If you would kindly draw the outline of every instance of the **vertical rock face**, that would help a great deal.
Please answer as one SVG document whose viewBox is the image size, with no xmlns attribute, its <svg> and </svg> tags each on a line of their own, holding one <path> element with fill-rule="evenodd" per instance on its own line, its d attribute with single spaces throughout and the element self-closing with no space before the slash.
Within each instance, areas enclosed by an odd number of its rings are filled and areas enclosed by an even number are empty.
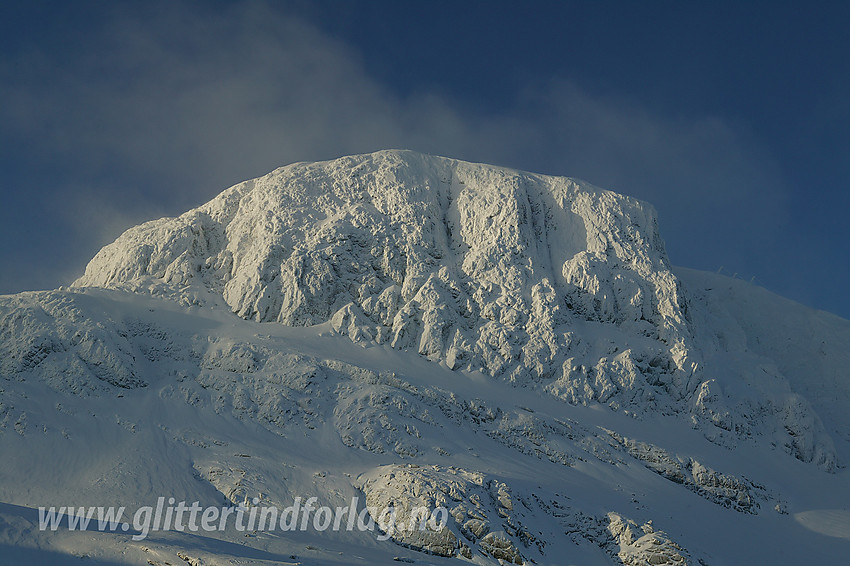
<svg viewBox="0 0 850 566">
<path fill-rule="evenodd" d="M 292 165 L 227 190 L 212 201 L 177 218 L 150 222 L 130 230 L 96 255 L 75 285 L 144 289 L 176 296 L 187 302 L 205 302 L 220 297 L 240 318 L 304 326 L 330 321 L 338 332 L 418 352 L 453 367 L 476 369 L 522 381 L 537 378 L 560 378 L 569 397 L 606 399 L 631 385 L 604 377 L 604 366 L 586 376 L 565 361 L 598 345 L 579 336 L 577 323 L 607 323 L 633 330 L 653 343 L 652 351 L 612 356 L 601 365 L 656 363 L 674 372 L 686 372 L 687 323 L 678 283 L 669 268 L 653 209 L 647 204 L 570 179 L 543 176 L 401 151 L 389 151 L 321 163 Z"/>
<path fill-rule="evenodd" d="M 713 437 L 748 435 L 756 428 L 746 415 L 787 413 L 788 395 L 765 401 L 753 400 L 747 412 L 728 409 L 721 385 L 696 343 L 683 289 L 670 266 L 651 205 L 568 178 L 539 175 L 404 151 L 386 151 L 317 163 L 297 163 L 230 188 L 211 201 L 176 218 L 152 221 L 131 229 L 98 253 L 75 285 L 119 288 L 169 297 L 186 304 L 224 304 L 243 319 L 297 326 L 330 322 L 335 331 L 357 341 L 375 342 L 416 352 L 453 369 L 474 370 L 540 390 L 573 404 L 601 403 L 637 416 L 649 411 L 691 414 L 695 425 L 719 430 Z M 822 428 L 817 419 L 795 431 L 795 443 L 812 449 L 798 451 L 798 457 L 831 466 L 830 447 L 818 440 Z M 809 404 L 793 399 L 801 422 L 811 420 Z M 767 433 L 788 429 L 778 417 Z"/>
</svg>

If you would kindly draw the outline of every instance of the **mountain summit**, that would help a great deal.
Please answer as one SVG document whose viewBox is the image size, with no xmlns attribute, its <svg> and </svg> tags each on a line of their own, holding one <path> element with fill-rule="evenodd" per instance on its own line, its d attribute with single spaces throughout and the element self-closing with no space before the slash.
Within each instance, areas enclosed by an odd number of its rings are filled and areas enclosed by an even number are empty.
<svg viewBox="0 0 850 566">
<path fill-rule="evenodd" d="M 646 203 L 577 181 L 393 149 L 318 163 L 296 163 L 232 187 L 197 209 L 132 228 L 98 253 L 70 289 L 0 297 L 0 447 L 12 456 L 1 468 L 0 542 L 24 553 L 27 510 L 49 503 L 68 491 L 84 504 L 105 505 L 104 498 L 141 507 L 160 495 L 239 504 L 252 498 L 283 508 L 296 497 L 316 496 L 330 505 L 358 496 L 371 508 L 450 510 L 448 524 L 432 532 L 390 532 L 388 542 L 360 533 L 258 535 L 251 552 L 228 547 L 229 533 L 196 547 L 177 534 L 140 545 L 104 532 L 95 545 L 103 554 L 215 563 L 224 554 L 278 564 L 297 547 L 317 564 L 347 563 L 334 549 L 358 549 L 351 561 L 424 560 L 423 554 L 495 563 L 665 564 L 772 561 L 817 551 L 840 557 L 850 537 L 850 514 L 825 507 L 834 493 L 848 495 L 850 322 L 797 305 L 740 280 L 670 267 L 654 209 Z M 40 533 L 44 544 L 72 553 L 80 538 Z M 27 462 L 42 454 L 56 454 L 64 465 L 35 469 Z M 763 549 L 774 530 L 783 534 L 784 544 Z"/>
<path fill-rule="evenodd" d="M 722 393 L 723 381 L 739 381 L 724 368 L 707 367 L 695 341 L 684 292 L 668 261 L 654 209 L 648 204 L 568 178 L 545 176 L 405 151 L 386 151 L 317 163 L 297 163 L 228 189 L 210 202 L 177 218 L 153 221 L 129 230 L 95 256 L 75 286 L 107 287 L 163 295 L 188 305 L 225 304 L 240 318 L 302 327 L 330 321 L 334 330 L 356 341 L 368 341 L 418 353 L 453 368 L 477 371 L 533 387 L 572 404 L 602 403 L 634 415 L 649 411 L 688 412 L 695 420 L 713 425 L 710 435 L 747 436 L 760 428 L 784 434 L 783 442 L 796 457 L 833 469 L 835 451 L 806 401 L 789 390 L 766 394 L 760 386 L 746 401 L 755 406 L 758 419 L 729 407 Z M 783 377 L 769 371 L 761 381 L 772 382 Z"/>
</svg>

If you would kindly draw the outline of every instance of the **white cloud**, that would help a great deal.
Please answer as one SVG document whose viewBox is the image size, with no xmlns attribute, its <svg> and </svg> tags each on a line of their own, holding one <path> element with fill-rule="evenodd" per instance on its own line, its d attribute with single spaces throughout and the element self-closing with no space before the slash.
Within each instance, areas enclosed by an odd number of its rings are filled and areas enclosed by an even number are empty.
<svg viewBox="0 0 850 566">
<path fill-rule="evenodd" d="M 228 185 L 293 161 L 321 159 L 390 147 L 401 147 L 556 174 L 568 174 L 652 201 L 660 209 L 668 240 L 694 230 L 721 238 L 740 238 L 752 228 L 744 225 L 746 219 L 768 235 L 783 215 L 784 192 L 774 163 L 739 129 L 717 117 L 673 118 L 656 115 L 626 99 L 592 96 L 575 84 L 546 78 L 517 92 L 513 110 L 495 115 L 474 109 L 474 101 L 456 100 L 439 92 L 424 92 L 404 98 L 367 75 L 358 51 L 275 5 L 241 5 L 214 12 L 199 5 L 167 4 L 157 10 L 136 9 L 130 14 L 115 10 L 102 29 L 92 31 L 71 60 L 52 53 L 29 54 L 0 67 L 4 108 L 0 115 L 10 129 L 3 135 L 32 146 L 33 153 L 65 159 L 70 180 L 49 188 L 76 220 L 76 233 L 85 251 L 152 213 L 178 213 L 211 197 Z M 90 217 L 91 203 L 100 199 L 101 214 L 94 222 Z M 105 217 L 121 218 L 107 229 L 93 227 Z M 70 191 L 81 184 L 87 185 L 83 199 Z M 56 233 L 58 246 L 68 235 Z M 85 261 L 71 253 L 69 261 Z"/>
</svg>

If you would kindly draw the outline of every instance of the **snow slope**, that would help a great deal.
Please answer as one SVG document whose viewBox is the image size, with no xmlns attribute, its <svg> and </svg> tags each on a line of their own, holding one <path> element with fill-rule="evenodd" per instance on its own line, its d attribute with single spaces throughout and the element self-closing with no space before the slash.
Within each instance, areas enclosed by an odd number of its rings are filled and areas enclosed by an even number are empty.
<svg viewBox="0 0 850 566">
<path fill-rule="evenodd" d="M 670 268 L 651 206 L 583 183 L 402 151 L 387 151 L 321 163 L 295 164 L 233 187 L 195 211 L 135 227 L 98 253 L 72 289 L 0 297 L 0 563 L 76 563 L 85 554 L 88 563 L 319 564 L 391 563 L 396 558 L 419 563 L 655 564 L 838 563 L 850 550 L 850 484 L 847 480 L 850 322 L 797 305 L 750 284 L 713 274 Z M 363 505 L 448 507 L 452 517 L 440 533 L 396 533 L 386 542 L 367 532 L 152 533 L 145 541 L 133 541 L 127 532 L 38 532 L 36 508 L 46 505 L 152 505 L 160 495 L 208 505 L 234 504 L 253 497 L 283 508 L 298 496 L 341 506 L 357 495 Z"/>
</svg>

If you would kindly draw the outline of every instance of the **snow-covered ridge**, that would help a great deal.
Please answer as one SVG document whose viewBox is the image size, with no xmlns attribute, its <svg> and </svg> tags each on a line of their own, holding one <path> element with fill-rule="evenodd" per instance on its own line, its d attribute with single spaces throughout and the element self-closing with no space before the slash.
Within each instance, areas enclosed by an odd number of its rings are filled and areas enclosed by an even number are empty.
<svg viewBox="0 0 850 566">
<path fill-rule="evenodd" d="M 125 292 L 91 288 L 0 296 L 0 447 L 6 457 L 0 467 L 0 500 L 29 508 L 73 496 L 74 503 L 147 505 L 158 492 L 201 500 L 205 504 L 238 503 L 255 496 L 281 509 L 298 496 L 317 495 L 330 505 L 341 505 L 355 495 L 374 507 L 391 502 L 400 512 L 420 505 L 446 505 L 451 512 L 448 529 L 423 537 L 407 532 L 392 538 L 403 546 L 380 551 L 420 562 L 417 550 L 462 557 L 470 552 L 485 565 L 505 561 L 559 565 L 579 551 L 589 564 L 694 563 L 709 552 L 733 562 L 743 546 L 757 556 L 807 555 L 824 538 L 816 532 L 806 537 L 794 528 L 798 513 L 817 522 L 831 516 L 823 501 L 847 500 L 846 469 L 830 475 L 783 454 L 779 436 L 771 438 L 763 428 L 739 450 L 727 451 L 691 428 L 686 415 L 649 415 L 641 421 L 597 407 L 569 406 L 539 390 L 449 369 L 409 352 L 373 345 L 363 348 L 329 332 L 329 324 L 304 329 L 240 320 L 226 310 L 180 306 L 174 302 Z M 724 301 L 736 306 L 754 301 L 759 289 L 724 278 L 688 273 L 687 282 L 703 317 L 716 316 L 699 341 L 720 332 L 728 343 L 743 330 L 721 316 Z M 799 356 L 810 359 L 822 348 L 828 358 L 850 335 L 850 324 L 834 319 L 835 343 L 825 343 L 813 336 L 795 341 Z M 732 380 L 724 383 L 726 405 L 746 416 L 761 392 L 732 387 Z M 331 538 L 296 542 L 275 535 L 256 544 L 278 544 L 283 557 L 332 544 Z M 173 562 L 160 540 L 135 546 L 118 539 L 110 543 L 147 564 L 151 547 L 161 554 L 158 563 Z M 729 343 L 731 379 L 747 378 L 748 363 L 738 345 Z M 0 506 L 0 539 L 26 545 L 2 520 L 11 510 Z M 190 540 L 175 540 L 176 552 L 197 557 L 201 549 Z M 846 405 L 847 388 L 830 382 L 836 407 Z M 54 455 L 62 465 L 32 466 L 34 455 Z M 757 329 L 746 309 L 735 309 L 743 327 Z M 768 293 L 757 301 L 767 312 L 780 313 Z M 831 424 L 847 428 L 847 415 L 827 412 Z M 796 323 L 801 315 L 820 316 L 799 306 L 789 311 Z M 717 550 L 717 540 L 734 540 L 736 532 L 742 541 Z M 807 392 L 805 381 L 788 379 L 795 390 Z M 752 352 L 765 367 L 770 352 Z M 777 368 L 799 377 L 777 356 Z M 123 367 L 134 380 L 118 381 Z M 339 544 L 370 544 L 344 537 Z M 829 556 L 842 556 L 835 540 Z M 772 421 L 762 414 L 761 428 Z M 785 546 L 775 547 L 778 532 Z"/>
<path fill-rule="evenodd" d="M 835 460 L 832 445 L 807 401 L 789 389 L 763 399 L 755 398 L 742 410 L 728 404 L 723 391 L 724 367 L 705 364 L 705 352 L 696 345 L 685 293 L 670 267 L 651 205 L 568 178 L 552 177 L 404 151 L 385 151 L 317 163 L 297 163 L 232 187 L 205 205 L 174 218 L 157 220 L 132 228 L 97 254 L 75 286 L 110 287 L 165 296 L 187 305 L 225 305 L 243 319 L 299 326 L 330 322 L 333 329 L 357 342 L 387 344 L 397 349 L 411 350 L 454 369 L 480 371 L 538 389 L 572 404 L 601 403 L 637 416 L 653 411 L 687 414 L 717 442 L 731 445 L 754 434 L 778 434 L 796 457 L 832 469 Z M 753 424 L 751 413 L 764 416 Z"/>
</svg>

